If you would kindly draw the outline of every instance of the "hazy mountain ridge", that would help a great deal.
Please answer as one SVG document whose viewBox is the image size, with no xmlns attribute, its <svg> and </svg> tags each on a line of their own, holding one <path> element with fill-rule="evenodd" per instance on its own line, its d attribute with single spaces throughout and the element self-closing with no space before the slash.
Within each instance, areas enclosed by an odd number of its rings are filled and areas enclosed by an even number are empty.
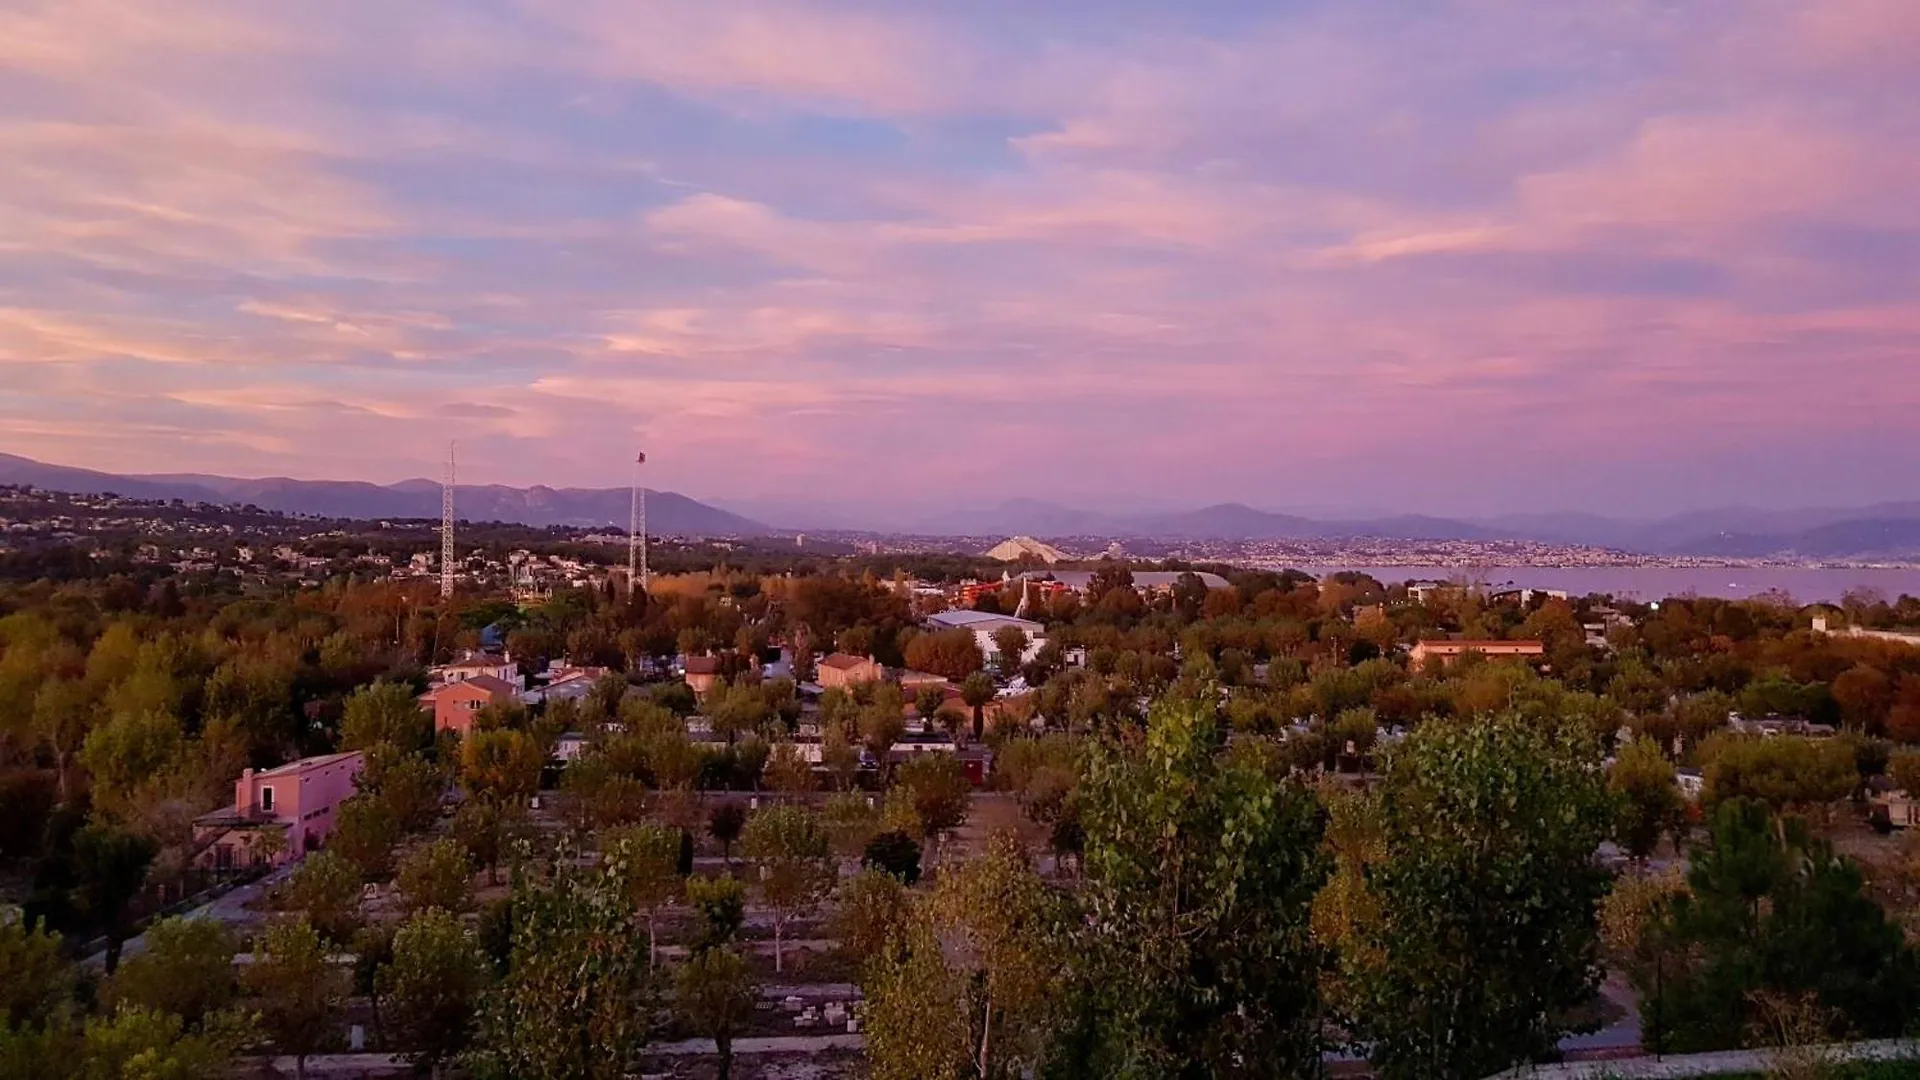
<svg viewBox="0 0 1920 1080">
<path fill-rule="evenodd" d="M 857 530 L 905 532 L 931 536 L 1133 537 L 1163 539 L 1270 540 L 1363 537 L 1435 541 L 1528 540 L 1555 544 L 1600 546 L 1653 554 L 1740 558 L 1891 559 L 1920 557 L 1920 501 L 1888 502 L 1866 507 L 1771 510 L 1735 505 L 1652 519 L 1612 518 L 1588 512 L 1511 514 L 1479 520 L 1408 514 L 1355 519 L 1317 518 L 1263 510 L 1232 501 L 1183 511 L 1129 514 L 1085 510 L 1039 499 L 1017 498 L 986 507 L 959 507 L 894 528 L 875 527 L 870 516 L 824 505 L 809 516 L 811 526 Z M 348 518 L 434 518 L 440 514 L 440 484 L 428 479 L 411 479 L 384 486 L 360 481 L 311 481 L 277 477 L 249 479 L 195 474 L 121 475 L 55 465 L 0 452 L 0 482 L 80 492 L 113 491 L 130 497 L 255 505 L 269 510 Z M 469 485 L 456 490 L 456 511 L 462 519 L 535 525 L 624 526 L 630 493 L 624 488 L 600 489 Z M 648 492 L 650 531 L 699 535 L 760 535 L 780 531 L 754 519 L 671 492 Z M 826 527 L 823 517 L 847 523 Z"/>
<path fill-rule="evenodd" d="M 438 482 L 416 479 L 385 486 L 359 481 L 312 481 L 278 477 L 251 479 L 185 474 L 126 476 L 48 464 L 0 453 L 0 482 L 79 492 L 111 492 L 135 498 L 252 505 L 275 511 L 359 519 L 439 517 L 442 495 Z M 499 485 L 457 485 L 455 493 L 456 515 L 465 520 L 510 522 L 531 525 L 626 526 L 630 497 L 628 489 L 552 488 L 540 485 L 522 489 Z M 775 531 L 763 524 L 707 505 L 677 493 L 648 490 L 649 532 L 700 535 L 760 535 Z"/>
</svg>

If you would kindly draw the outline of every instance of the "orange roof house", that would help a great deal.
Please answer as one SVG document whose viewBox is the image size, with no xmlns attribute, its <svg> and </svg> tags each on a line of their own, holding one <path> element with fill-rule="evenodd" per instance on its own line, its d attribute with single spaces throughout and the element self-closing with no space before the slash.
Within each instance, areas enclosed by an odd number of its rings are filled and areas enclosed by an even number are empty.
<svg viewBox="0 0 1920 1080">
<path fill-rule="evenodd" d="M 433 713 L 435 731 L 453 731 L 463 736 L 471 730 L 475 715 L 489 704 L 517 701 L 518 693 L 513 685 L 495 676 L 482 674 L 438 686 L 417 698 L 423 710 Z"/>
</svg>

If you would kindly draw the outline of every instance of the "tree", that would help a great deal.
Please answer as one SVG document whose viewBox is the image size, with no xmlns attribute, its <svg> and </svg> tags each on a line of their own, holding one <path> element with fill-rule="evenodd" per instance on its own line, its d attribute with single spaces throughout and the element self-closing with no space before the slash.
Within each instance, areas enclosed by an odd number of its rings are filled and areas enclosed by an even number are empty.
<svg viewBox="0 0 1920 1080">
<path fill-rule="evenodd" d="M 1677 1052 L 1741 1046 L 1753 1038 L 1767 1000 L 1805 999 L 1826 1015 L 1821 1041 L 1850 1037 L 1884 1038 L 1909 1028 L 1920 1010 L 1920 960 L 1899 929 L 1864 892 L 1859 868 L 1808 833 L 1803 821 L 1778 819 L 1759 801 L 1733 797 L 1714 809 L 1706 847 L 1692 855 L 1687 892 L 1672 899 L 1655 919 L 1664 963 L 1652 972 L 1644 966 L 1632 973 L 1642 994 L 1642 1021 L 1662 1044 Z"/>
<path fill-rule="evenodd" d="M 389 1003 L 389 1015 L 398 1043 L 411 1049 L 414 1063 L 438 1075 L 440 1065 L 465 1049 L 473 1032 L 475 1007 L 487 983 L 486 964 L 475 943 L 456 916 L 445 910 L 434 908 L 415 913 L 394 936 L 392 961 L 377 974 L 381 997 Z"/>
<path fill-rule="evenodd" d="M 1887 768 L 1887 775 L 1897 788 L 1913 797 L 1920 798 L 1920 750 L 1900 750 L 1891 755 Z"/>
<path fill-rule="evenodd" d="M 307 922 L 326 939 L 337 944 L 344 944 L 350 941 L 361 924 L 362 872 L 335 849 L 330 848 L 311 855 L 296 868 L 288 882 L 288 900 L 292 906 L 305 912 Z"/>
<path fill-rule="evenodd" d="M 850 743 L 844 729 L 837 726 L 830 726 L 823 729 L 821 748 L 821 762 L 834 780 L 836 787 L 842 791 L 850 790 L 861 766 L 860 754 L 857 748 Z"/>
<path fill-rule="evenodd" d="M 424 751 L 433 744 L 433 722 L 431 714 L 421 708 L 411 687 L 399 682 L 381 680 L 360 688 L 347 698 L 341 723 L 341 749 L 346 750 L 368 750 L 384 746 L 404 755 Z"/>
<path fill-rule="evenodd" d="M 998 669 L 1007 679 L 1019 671 L 1030 643 L 1027 633 L 1019 626 L 1008 625 L 993 632 L 991 639 L 994 645 Z"/>
<path fill-rule="evenodd" d="M 863 855 L 863 866 L 879 871 L 907 886 L 916 884 L 921 874 L 921 847 L 907 833 L 900 831 L 889 831 L 877 834 L 867 843 Z"/>
<path fill-rule="evenodd" d="M 997 690 L 992 680 L 979 671 L 967 676 L 961 684 L 961 696 L 963 701 L 972 711 L 975 739 L 982 738 L 984 725 L 983 710 L 984 706 L 995 698 Z"/>
<path fill-rule="evenodd" d="M 676 830 L 658 824 L 640 824 L 610 830 L 601 837 L 602 856 L 612 880 L 617 883 L 628 904 L 642 915 L 647 927 L 649 968 L 657 963 L 657 921 L 660 913 L 678 898 L 682 890 L 682 876 L 677 870 L 682 835 Z"/>
<path fill-rule="evenodd" d="M 461 778 L 469 792 L 478 797 L 502 801 L 524 801 L 538 790 L 540 773 L 546 759 L 538 745 L 524 732 L 512 730 L 474 731 L 461 744 L 460 756 Z"/>
<path fill-rule="evenodd" d="M 1840 740 L 1791 737 L 1755 738 L 1720 736 L 1708 741 L 1701 753 L 1705 759 L 1703 803 L 1710 809 L 1730 798 L 1754 798 L 1766 803 L 1776 812 L 1792 809 L 1817 809 L 1845 798 L 1859 782 L 1851 748 Z"/>
<path fill-rule="evenodd" d="M 1052 1026 L 1051 1008 L 1064 988 L 1066 951 L 1057 936 L 1063 923 L 1061 906 L 1033 869 L 1026 853 L 1009 834 L 999 833 L 991 838 L 985 852 L 940 877 L 933 907 L 934 920 L 952 947 L 950 963 L 959 969 L 970 991 L 961 1004 L 968 1018 L 970 1050 L 977 1076 L 1019 1075 L 1040 1065 Z"/>
<path fill-rule="evenodd" d="M 36 1027 L 57 1019 L 72 1006 L 75 983 L 74 972 L 61 954 L 61 936 L 48 931 L 42 923 L 28 923 L 24 918 L 0 919 L 0 1022 L 0 1030 Z"/>
<path fill-rule="evenodd" d="M 439 819 L 446 781 L 439 767 L 417 753 L 398 756 L 383 744 L 368 752 L 367 765 L 360 778 L 362 788 L 385 802 L 403 832 L 412 833 L 424 832 Z"/>
<path fill-rule="evenodd" d="M 693 876 L 686 879 L 685 892 L 687 903 L 697 917 L 698 925 L 690 945 L 691 949 L 696 952 L 727 946 L 735 940 L 745 918 L 745 888 L 736 878 Z"/>
<path fill-rule="evenodd" d="M 936 844 L 939 837 L 962 824 L 967 817 L 971 784 L 962 766 L 952 754 L 920 754 L 901 766 L 896 777 L 896 789 L 908 793 L 922 840 Z"/>
<path fill-rule="evenodd" d="M 104 997 L 117 1008 L 143 1009 L 177 1016 L 191 1026 L 231 1003 L 236 991 L 232 960 L 237 950 L 232 934 L 216 919 L 164 918 L 150 926 L 143 936 L 145 950 L 125 961 L 109 983 Z"/>
<path fill-rule="evenodd" d="M 180 1016 L 149 1007 L 123 1005 L 111 1015 L 88 1019 L 80 1042 L 80 1068 L 69 1074 L 88 1080 L 190 1080 L 229 1073 L 232 1057 L 244 1038 L 244 1027 L 225 1018 L 202 1029 L 192 1030 Z"/>
<path fill-rule="evenodd" d="M 72 893 L 76 908 L 91 915 L 102 926 L 106 939 L 105 971 L 111 976 L 118 966 L 122 945 L 131 929 L 128 923 L 129 906 L 141 889 L 158 848 L 149 838 L 109 825 L 91 823 L 74 836 L 73 863 L 76 882 Z"/>
<path fill-rule="evenodd" d="M 930 723 L 945 701 L 945 694 L 939 685 L 923 685 L 915 692 L 914 707 L 920 719 Z"/>
<path fill-rule="evenodd" d="M 1128 1061 L 1160 1076 L 1303 1075 L 1318 1067 L 1321 1009 L 1316 987 L 1325 956 L 1307 933 L 1313 897 L 1327 874 L 1319 810 L 1310 792 L 1287 783 L 1276 787 L 1259 762 L 1227 751 L 1211 703 L 1167 698 L 1150 711 L 1144 741 L 1107 736 L 1086 752 L 1086 772 L 1077 796 L 1084 833 L 1085 898 L 1092 927 L 1074 947 L 1086 958 L 1075 980 L 1097 1008 L 1096 1058 L 1109 1064 Z"/>
<path fill-rule="evenodd" d="M 931 918 L 909 917 L 895 949 L 883 950 L 871 958 L 862 978 L 868 1062 L 873 1080 L 958 1080 L 972 1066 L 973 1054 L 966 1013 L 959 1006 L 968 990 L 960 974 L 946 966 Z"/>
<path fill-rule="evenodd" d="M 876 701 L 861 710 L 859 717 L 860 734 L 867 750 L 884 770 L 890 759 L 891 749 L 905 733 L 905 721 L 898 701 Z"/>
<path fill-rule="evenodd" d="M 731 866 L 731 847 L 739 839 L 747 819 L 746 808 L 737 802 L 725 801 L 715 805 L 709 816 L 708 833 L 722 847 L 723 857 Z"/>
<path fill-rule="evenodd" d="M 773 791 L 788 794 L 801 794 L 812 790 L 814 785 L 812 767 L 794 743 L 782 741 L 774 743 L 763 771 L 766 784 Z"/>
<path fill-rule="evenodd" d="M 457 839 L 443 838 L 414 848 L 399 863 L 396 882 L 409 911 L 416 912 L 437 908 L 455 914 L 467 911 L 473 902 L 472 868 L 468 851 Z"/>
<path fill-rule="evenodd" d="M 964 627 L 916 635 L 906 645 L 904 655 L 906 666 L 915 670 L 928 672 L 953 680 L 962 679 L 984 666 L 984 657 L 974 634 Z"/>
<path fill-rule="evenodd" d="M 281 1052 L 295 1057 L 296 1076 L 304 1079 L 306 1058 L 328 1042 L 332 1034 L 329 1022 L 344 997 L 343 973 L 329 960 L 318 932 L 304 920 L 283 922 L 269 929 L 256 951 L 255 962 L 246 968 L 244 981 L 253 995 L 262 1023 Z"/>
<path fill-rule="evenodd" d="M 1615 820 L 1591 736 L 1574 725 L 1544 726 L 1508 716 L 1469 721 L 1430 721 L 1413 731 L 1389 759 L 1377 804 L 1380 849 L 1365 870 L 1361 893 L 1370 916 L 1359 920 L 1344 952 L 1345 1016 L 1357 1038 L 1371 1044 L 1371 1056 L 1384 1077 L 1477 1078 L 1551 1051 L 1565 1030 L 1564 1015 L 1590 999 L 1599 980 L 1597 907 L 1607 883 L 1592 854 Z"/>
<path fill-rule="evenodd" d="M 1644 860 L 1653 852 L 1662 834 L 1672 835 L 1678 841 L 1684 826 L 1684 802 L 1676 785 L 1674 768 L 1652 739 L 1642 737 L 1622 746 L 1608 774 L 1608 786 L 1618 800 L 1619 814 L 1614 834 L 1622 848 L 1635 858 Z"/>
<path fill-rule="evenodd" d="M 400 837 L 401 825 L 392 808 L 384 801 L 367 794 L 358 794 L 342 802 L 337 809 L 334 827 L 327 837 L 327 850 L 338 855 L 357 868 L 363 881 L 375 881 L 391 876 L 393 861 L 393 850 Z"/>
<path fill-rule="evenodd" d="M 719 1059 L 717 1077 L 721 1080 L 731 1080 L 734 1036 L 751 1023 L 757 1001 L 756 986 L 743 959 L 730 948 L 718 947 L 698 951 L 680 968 L 676 980 L 675 1004 L 691 1028 L 714 1040 Z"/>
<path fill-rule="evenodd" d="M 563 842 L 552 878 L 543 882 L 519 874 L 512 898 L 511 954 L 506 975 L 483 995 L 478 1040 L 467 1059 L 477 1077 L 504 1079 L 510 1077 L 566 1077 L 581 1080 L 613 1080 L 635 1072 L 650 1024 L 648 958 L 630 931 L 631 907 L 615 869 L 606 865 L 592 872 L 576 869 L 572 851 Z"/>
<path fill-rule="evenodd" d="M 846 955 L 868 961 L 876 957 L 904 932 L 910 909 L 908 889 L 897 876 L 870 866 L 850 878 L 841 886 L 833 920 L 834 933 Z"/>
<path fill-rule="evenodd" d="M 797 806 L 779 806 L 760 811 L 748 824 L 743 837 L 745 854 L 758 862 L 763 899 L 774 914 L 776 972 L 783 972 L 783 943 L 785 930 L 792 920 L 809 912 L 830 892 L 837 872 L 826 833 L 816 815 Z"/>
<path fill-rule="evenodd" d="M 452 819 L 452 834 L 477 862 L 486 868 L 489 885 L 497 884 L 499 863 L 510 847 L 511 842 L 526 829 L 526 812 L 519 803 L 506 803 L 475 799 L 463 803 Z"/>
</svg>

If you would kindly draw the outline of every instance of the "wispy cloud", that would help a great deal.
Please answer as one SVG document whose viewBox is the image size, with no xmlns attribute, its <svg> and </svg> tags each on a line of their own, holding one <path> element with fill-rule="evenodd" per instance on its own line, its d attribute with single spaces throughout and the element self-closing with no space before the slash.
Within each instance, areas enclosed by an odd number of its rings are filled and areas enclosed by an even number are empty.
<svg viewBox="0 0 1920 1080">
<path fill-rule="evenodd" d="M 1604 5 L 1301 3 L 891 5 L 839 0 L 742 7 L 679 0 L 287 5 L 215 1 L 164 11 L 129 0 L 27 0 L 0 13 L 0 449 L 105 467 L 401 478 L 430 471 L 449 425 L 460 433 L 471 475 L 511 482 L 618 483 L 618 449 L 646 439 L 667 483 L 709 496 L 825 491 L 875 504 L 1005 492 L 1081 498 L 1395 503 L 1431 511 L 1581 503 L 1583 490 L 1635 504 L 1889 496 L 1920 462 L 1855 457 L 1907 429 L 1920 398 L 1920 99 L 1920 8 L 1900 0 L 1612 0 Z M 1734 463 L 1793 442 L 1844 479 L 1806 491 Z M 1663 484 L 1634 495 L 1652 461 Z"/>
</svg>

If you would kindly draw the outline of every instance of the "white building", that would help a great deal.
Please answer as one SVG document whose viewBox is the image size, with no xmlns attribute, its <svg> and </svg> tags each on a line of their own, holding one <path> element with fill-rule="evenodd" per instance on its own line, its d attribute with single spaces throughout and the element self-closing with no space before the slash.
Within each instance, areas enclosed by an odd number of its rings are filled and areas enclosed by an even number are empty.
<svg viewBox="0 0 1920 1080">
<path fill-rule="evenodd" d="M 998 659 L 998 648 L 993 639 L 994 634 L 1008 627 L 1018 628 L 1027 634 L 1029 644 L 1021 660 L 1022 664 L 1031 660 L 1045 644 L 1045 627 L 1040 623 L 1018 617 L 968 610 L 951 610 L 934 614 L 927 619 L 927 626 L 934 630 L 966 629 L 973 632 L 983 655 L 990 661 Z"/>
</svg>

